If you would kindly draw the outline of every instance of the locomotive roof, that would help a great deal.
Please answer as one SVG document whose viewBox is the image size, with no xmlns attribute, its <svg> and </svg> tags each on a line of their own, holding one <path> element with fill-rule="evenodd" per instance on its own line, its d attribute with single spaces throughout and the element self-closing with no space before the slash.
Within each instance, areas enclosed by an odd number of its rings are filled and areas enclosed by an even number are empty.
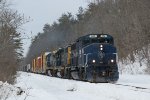
<svg viewBox="0 0 150 100">
<path fill-rule="evenodd" d="M 58 49 L 54 51 L 53 50 L 53 54 L 55 54 L 59 52 L 63 51 L 64 48 L 60 48 Z"/>
<path fill-rule="evenodd" d="M 45 55 L 47 55 L 51 53 L 52 52 L 45 52 Z"/>
<path fill-rule="evenodd" d="M 84 39 L 97 38 L 101 38 L 99 37 L 103 38 L 106 38 L 113 39 L 113 37 L 111 35 L 107 34 L 90 34 L 83 36 L 79 37 L 76 41 L 84 40 Z"/>
</svg>

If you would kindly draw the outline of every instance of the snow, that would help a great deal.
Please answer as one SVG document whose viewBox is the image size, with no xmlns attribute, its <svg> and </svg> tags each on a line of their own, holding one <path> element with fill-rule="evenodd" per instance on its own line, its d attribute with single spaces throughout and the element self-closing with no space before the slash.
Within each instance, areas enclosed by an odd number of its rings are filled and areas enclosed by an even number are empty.
<svg viewBox="0 0 150 100">
<path fill-rule="evenodd" d="M 9 84 L 6 82 L 4 83 L 0 81 L 0 100 L 6 100 L 10 95 L 14 96 L 15 99 L 16 95 L 18 95 L 18 94 L 20 90 L 21 89 L 17 87 Z"/>
<path fill-rule="evenodd" d="M 15 86 L 12 86 L 6 83 L 2 83 L 2 81 L 0 84 L 3 84 L 3 90 L 0 86 L 0 95 L 1 93 L 4 95 L 9 94 L 9 98 L 7 100 L 44 100 L 48 99 L 53 100 L 148 100 L 150 97 L 150 79 L 149 75 L 121 75 L 119 80 L 116 84 L 123 84 L 127 85 L 140 86 L 145 88 L 149 88 L 149 89 L 139 89 L 132 87 L 118 85 L 107 83 L 92 83 L 79 81 L 64 79 L 46 76 L 37 74 L 22 72 L 18 72 L 19 76 L 17 79 L 17 82 Z M 19 95 L 17 95 L 20 91 L 20 90 L 24 91 Z M 8 90 L 11 88 L 12 91 Z M 18 87 L 22 89 L 19 90 L 19 88 Z M 3 96 L 3 100 L 5 100 Z"/>
<path fill-rule="evenodd" d="M 142 58 L 142 55 L 138 54 L 136 55 L 134 55 L 135 61 L 133 62 L 129 59 L 130 57 L 130 55 L 128 56 L 126 60 L 122 61 L 119 61 L 118 64 L 120 74 L 135 74 L 133 75 L 138 74 L 136 75 L 141 74 L 145 74 L 145 72 L 147 67 L 147 63 L 148 63 L 146 58 Z"/>
<path fill-rule="evenodd" d="M 122 75 L 121 74 L 119 81 L 117 82 L 121 84 L 132 85 L 141 87 L 145 87 L 150 89 L 150 75 L 127 75 L 129 74 L 125 75 L 126 74 Z"/>
</svg>

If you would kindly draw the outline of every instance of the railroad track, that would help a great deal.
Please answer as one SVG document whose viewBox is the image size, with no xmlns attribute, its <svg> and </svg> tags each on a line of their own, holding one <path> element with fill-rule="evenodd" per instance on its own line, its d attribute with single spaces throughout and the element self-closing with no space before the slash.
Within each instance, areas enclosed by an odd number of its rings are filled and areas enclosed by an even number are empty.
<svg viewBox="0 0 150 100">
<path fill-rule="evenodd" d="M 113 83 L 109 83 L 111 84 L 120 86 L 125 87 L 129 87 L 130 90 L 143 92 L 150 93 L 150 88 L 140 87 L 141 86 L 136 86 L 125 84 Z"/>
</svg>

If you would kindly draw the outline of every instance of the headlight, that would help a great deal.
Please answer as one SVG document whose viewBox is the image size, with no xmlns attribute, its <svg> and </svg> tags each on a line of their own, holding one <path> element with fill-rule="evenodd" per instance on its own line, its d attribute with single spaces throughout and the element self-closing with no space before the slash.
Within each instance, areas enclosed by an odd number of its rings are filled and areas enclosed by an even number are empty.
<svg viewBox="0 0 150 100">
<path fill-rule="evenodd" d="M 114 63 L 114 61 L 115 60 L 111 59 L 111 63 Z"/>
<path fill-rule="evenodd" d="M 103 49 L 104 48 L 100 48 L 101 52 Z"/>
<path fill-rule="evenodd" d="M 103 48 L 103 45 L 100 45 L 101 48 Z"/>
<path fill-rule="evenodd" d="M 94 60 L 91 62 L 95 63 L 97 61 Z"/>
</svg>

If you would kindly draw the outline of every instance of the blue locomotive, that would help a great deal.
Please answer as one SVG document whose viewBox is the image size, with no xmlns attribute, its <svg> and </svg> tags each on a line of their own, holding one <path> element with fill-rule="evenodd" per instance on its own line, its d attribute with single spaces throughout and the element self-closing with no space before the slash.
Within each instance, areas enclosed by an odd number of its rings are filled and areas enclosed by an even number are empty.
<svg viewBox="0 0 150 100">
<path fill-rule="evenodd" d="M 119 76 L 117 62 L 117 51 L 115 45 L 114 47 L 114 42 L 113 37 L 107 34 L 92 34 L 88 35 L 78 38 L 75 44 L 76 46 L 76 48 L 72 55 L 71 74 L 71 76 L 75 79 L 83 80 L 93 82 L 114 82 L 118 80 Z"/>
<path fill-rule="evenodd" d="M 64 48 L 59 48 L 59 49 L 52 52 L 49 52 L 49 54 L 45 55 L 45 60 L 43 56 L 41 62 L 41 69 L 45 69 L 44 73 L 51 76 L 60 77 L 70 79 L 80 80 L 84 81 L 95 82 L 115 82 L 119 79 L 119 75 L 117 63 L 117 51 L 115 46 L 114 45 L 114 41 L 113 37 L 107 34 L 88 34 L 90 35 L 86 35 L 79 38 L 72 44 L 71 44 Z M 33 66 L 32 69 L 33 71 L 37 70 L 34 68 L 40 68 L 35 66 L 38 65 L 34 63 L 37 61 L 33 61 Z"/>
</svg>

